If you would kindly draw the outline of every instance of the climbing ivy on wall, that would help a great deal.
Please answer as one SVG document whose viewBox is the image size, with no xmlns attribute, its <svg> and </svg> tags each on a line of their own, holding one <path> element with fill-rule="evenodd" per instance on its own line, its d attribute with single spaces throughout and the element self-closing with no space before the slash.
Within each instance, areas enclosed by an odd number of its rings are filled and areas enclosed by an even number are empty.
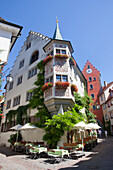
<svg viewBox="0 0 113 170">
<path fill-rule="evenodd" d="M 39 128 L 43 128 L 45 125 L 46 120 L 49 118 L 51 118 L 51 115 L 48 110 L 44 103 L 44 92 L 42 91 L 42 87 L 44 84 L 44 67 L 43 60 L 41 61 L 37 64 L 38 73 L 37 75 L 37 79 L 34 84 L 36 85 L 36 87 L 33 91 L 33 95 L 31 101 L 30 99 L 30 104 L 31 108 L 35 109 L 36 107 L 37 111 L 37 112 L 35 116 L 40 120 L 38 122 L 34 122 L 36 126 L 41 127 Z"/>
<path fill-rule="evenodd" d="M 29 107 L 30 109 L 30 105 L 28 103 L 27 105 L 21 106 L 19 106 L 17 110 L 10 110 L 6 115 L 6 119 L 5 124 L 6 126 L 7 122 L 11 123 L 9 124 L 12 125 L 12 122 L 15 121 L 15 117 L 16 119 L 16 124 L 22 124 L 22 119 L 26 117 L 26 123 L 27 121 L 29 117 L 28 118 L 28 114 L 27 111 Z"/>
</svg>

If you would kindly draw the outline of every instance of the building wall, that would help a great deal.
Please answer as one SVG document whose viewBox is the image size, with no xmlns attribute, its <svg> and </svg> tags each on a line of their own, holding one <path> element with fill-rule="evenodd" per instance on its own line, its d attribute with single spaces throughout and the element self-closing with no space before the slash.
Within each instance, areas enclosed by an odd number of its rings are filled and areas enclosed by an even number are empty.
<svg viewBox="0 0 113 170">
<path fill-rule="evenodd" d="M 93 101 L 94 103 L 92 104 L 97 106 L 100 105 L 99 102 L 98 96 L 100 92 L 101 88 L 100 72 L 101 71 L 98 71 L 88 60 L 84 67 L 82 72 L 87 80 L 87 86 L 88 94 L 90 97 L 93 93 L 94 95 Z M 102 124 L 103 122 L 103 117 L 102 108 L 101 105 L 98 109 L 94 108 L 96 109 L 93 108 L 92 112 L 96 115 L 96 119 L 100 121 Z M 91 86 L 92 84 L 93 88 L 91 89 L 90 85 Z"/>
<path fill-rule="evenodd" d="M 26 102 L 26 97 L 27 91 L 31 90 L 31 89 L 35 88 L 34 82 L 36 81 L 37 77 L 37 75 L 34 76 L 28 79 L 28 74 L 29 70 L 35 67 L 36 67 L 37 63 L 39 62 L 46 57 L 46 55 L 43 49 L 43 47 L 48 41 L 48 37 L 46 40 L 46 37 L 39 35 L 41 34 L 35 33 L 31 31 L 29 34 L 29 35 L 23 45 L 20 52 L 15 61 L 11 71 L 10 72 L 10 73 L 13 78 L 13 87 L 10 91 L 9 88 L 9 82 L 7 85 L 6 97 L 5 102 L 6 106 L 4 106 L 4 110 L 3 114 L 5 115 L 7 114 L 9 110 L 16 110 L 19 106 L 28 104 L 28 102 Z M 37 61 L 30 65 L 30 60 L 33 53 L 38 50 L 39 52 L 39 57 Z M 13 102 L 15 97 L 21 95 L 20 104 L 14 107 L 13 106 Z M 19 76 L 23 75 L 22 83 L 17 86 L 17 81 Z M 20 63 L 24 58 L 24 66 L 19 69 L 19 65 Z M 7 108 L 7 101 L 8 101 L 11 100 L 11 106 L 9 109 L 5 109 Z M 26 50 L 26 45 L 30 43 L 31 43 L 31 47 Z M 5 116 L 4 119 L 2 121 L 3 124 L 5 121 Z M 36 111 L 32 111 L 32 116 L 34 113 Z M 37 72 L 38 74 L 38 71 Z"/>
</svg>

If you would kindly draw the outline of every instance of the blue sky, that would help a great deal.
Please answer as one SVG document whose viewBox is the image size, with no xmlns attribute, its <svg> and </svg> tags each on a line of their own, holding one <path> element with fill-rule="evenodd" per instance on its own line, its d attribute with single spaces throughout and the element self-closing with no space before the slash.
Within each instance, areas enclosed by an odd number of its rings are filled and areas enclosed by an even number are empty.
<svg viewBox="0 0 113 170">
<path fill-rule="evenodd" d="M 73 55 L 79 66 L 82 71 L 87 59 L 101 72 L 101 78 L 102 86 L 105 79 L 108 83 L 113 81 L 113 0 L 19 0 L 17 1 L 13 0 L 7 1 L 9 0 L 5 0 L 1 1 L 0 16 L 6 20 L 13 23 L 23 26 L 22 35 L 17 41 L 9 56 L 8 64 L 5 69 L 6 69 L 12 66 L 26 38 L 31 30 L 38 32 L 46 36 L 51 37 L 53 36 L 56 25 L 56 15 L 59 20 L 59 26 L 64 40 L 69 40 L 72 44 L 74 51 Z"/>
</svg>

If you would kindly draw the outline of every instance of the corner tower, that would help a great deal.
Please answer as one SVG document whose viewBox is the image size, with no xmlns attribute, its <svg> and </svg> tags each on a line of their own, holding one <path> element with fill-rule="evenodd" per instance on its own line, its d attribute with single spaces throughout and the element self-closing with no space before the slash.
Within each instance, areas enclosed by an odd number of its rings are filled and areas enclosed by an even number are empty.
<svg viewBox="0 0 113 170">
<path fill-rule="evenodd" d="M 72 85 L 74 85 L 76 91 L 78 90 L 79 93 L 83 94 L 84 90 L 84 87 L 86 84 L 84 77 L 78 67 L 78 66 L 72 56 L 73 50 L 73 48 L 70 42 L 71 41 L 67 41 L 63 40 L 62 36 L 59 29 L 58 21 L 57 19 L 57 23 L 53 39 L 50 40 L 49 43 L 44 46 L 44 51 L 46 52 L 47 56 L 44 61 L 45 67 L 45 83 L 43 87 L 44 93 L 45 104 L 52 115 L 57 114 L 59 109 L 62 104 L 64 110 L 65 112 L 70 105 L 72 107 L 74 103 L 74 96 L 72 90 Z"/>
</svg>

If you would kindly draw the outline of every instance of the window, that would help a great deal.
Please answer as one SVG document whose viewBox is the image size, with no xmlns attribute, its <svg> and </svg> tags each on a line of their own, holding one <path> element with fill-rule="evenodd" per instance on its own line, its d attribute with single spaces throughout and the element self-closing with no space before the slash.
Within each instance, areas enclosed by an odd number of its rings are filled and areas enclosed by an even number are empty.
<svg viewBox="0 0 113 170">
<path fill-rule="evenodd" d="M 58 81 L 56 82 L 61 81 L 61 75 L 56 75 L 56 81 Z"/>
<path fill-rule="evenodd" d="M 93 89 L 93 85 L 91 83 L 90 88 L 91 89 Z"/>
<path fill-rule="evenodd" d="M 18 85 L 22 83 L 22 80 L 23 76 L 19 76 L 21 77 L 18 77 L 17 84 Z"/>
<path fill-rule="evenodd" d="M 49 82 L 49 78 L 48 79 L 47 77 L 46 82 Z"/>
<path fill-rule="evenodd" d="M 68 80 L 67 75 L 63 75 L 62 78 L 62 82 L 67 82 Z"/>
<path fill-rule="evenodd" d="M 50 82 L 53 82 L 53 76 L 50 77 Z"/>
<path fill-rule="evenodd" d="M 103 101 L 103 96 L 101 94 L 101 101 Z"/>
<path fill-rule="evenodd" d="M 96 77 L 94 77 L 93 79 L 95 82 L 96 78 Z"/>
<path fill-rule="evenodd" d="M 19 105 L 20 104 L 20 100 L 21 96 L 18 96 L 14 98 L 13 103 L 13 107 Z"/>
<path fill-rule="evenodd" d="M 92 81 L 92 77 L 89 77 L 89 81 Z"/>
<path fill-rule="evenodd" d="M 59 54 L 60 53 L 60 49 L 56 49 L 56 53 Z"/>
<path fill-rule="evenodd" d="M 66 54 L 66 50 L 62 50 L 62 54 Z"/>
<path fill-rule="evenodd" d="M 34 53 L 33 54 L 30 61 L 30 65 L 36 61 L 38 60 L 39 52 L 37 51 Z"/>
<path fill-rule="evenodd" d="M 90 65 L 88 65 L 87 67 L 89 70 L 90 66 Z"/>
<path fill-rule="evenodd" d="M 28 50 L 31 46 L 31 42 L 29 42 L 26 46 L 26 50 Z"/>
<path fill-rule="evenodd" d="M 10 82 L 9 86 L 9 90 L 13 89 L 13 82 Z"/>
<path fill-rule="evenodd" d="M 53 51 L 51 51 L 48 55 L 48 56 L 51 55 L 53 56 Z"/>
<path fill-rule="evenodd" d="M 91 96 L 94 100 L 95 95 L 94 97 L 94 94 L 91 94 Z"/>
<path fill-rule="evenodd" d="M 28 90 L 26 97 L 26 102 L 30 100 L 30 98 L 31 100 L 34 92 L 33 90 L 29 91 Z"/>
<path fill-rule="evenodd" d="M 106 104 L 104 104 L 103 107 L 104 111 L 106 108 Z"/>
<path fill-rule="evenodd" d="M 19 69 L 24 66 L 24 60 L 22 60 L 21 62 L 20 60 Z"/>
<path fill-rule="evenodd" d="M 28 71 L 28 79 L 36 75 L 37 73 L 37 67 L 36 67 L 32 68 L 32 69 Z"/>
<path fill-rule="evenodd" d="M 7 103 L 6 109 L 9 109 L 11 106 L 11 100 L 8 100 Z"/>
</svg>

